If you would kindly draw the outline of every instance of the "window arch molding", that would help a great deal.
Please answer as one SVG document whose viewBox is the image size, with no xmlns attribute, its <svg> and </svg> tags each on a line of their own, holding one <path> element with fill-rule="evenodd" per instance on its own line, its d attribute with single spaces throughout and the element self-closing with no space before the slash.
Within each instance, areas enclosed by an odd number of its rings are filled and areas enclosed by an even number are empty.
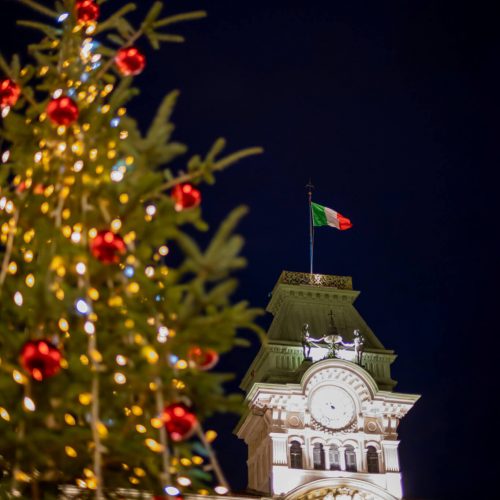
<svg viewBox="0 0 500 500">
<path fill-rule="evenodd" d="M 323 447 L 327 445 L 326 440 L 322 437 L 316 436 L 312 438 L 311 438 L 310 442 L 313 446 L 318 443 L 322 445 L 323 445 Z"/>
<path fill-rule="evenodd" d="M 339 447 L 343 446 L 343 444 L 341 440 L 337 438 L 330 438 L 329 440 L 328 438 L 326 445 L 329 446 L 335 446 Z"/>
<path fill-rule="evenodd" d="M 370 446 L 374 447 L 378 452 L 381 452 L 382 450 L 381 444 L 378 442 L 373 440 L 369 440 L 365 442 L 365 448 L 367 448 Z"/>
<path fill-rule="evenodd" d="M 345 447 L 347 446 L 351 446 L 357 451 L 358 451 L 360 446 L 358 441 L 355 440 L 351 438 L 346 438 L 348 439 L 343 440 L 341 444 L 341 446 Z"/>
<path fill-rule="evenodd" d="M 296 441 L 300 443 L 302 445 L 300 446 L 305 446 L 305 441 L 303 437 L 302 436 L 294 435 L 290 435 L 288 438 L 288 445 L 290 446 L 292 442 L 292 441 Z"/>
</svg>

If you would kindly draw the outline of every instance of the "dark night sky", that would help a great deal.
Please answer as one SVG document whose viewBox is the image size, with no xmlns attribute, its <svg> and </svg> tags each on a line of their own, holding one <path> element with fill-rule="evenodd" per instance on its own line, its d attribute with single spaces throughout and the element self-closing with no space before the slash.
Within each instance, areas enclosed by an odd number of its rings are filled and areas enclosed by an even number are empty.
<svg viewBox="0 0 500 500">
<path fill-rule="evenodd" d="M 215 187 L 204 192 L 204 216 L 214 226 L 235 204 L 248 204 L 252 211 L 240 228 L 247 240 L 248 269 L 241 273 L 240 297 L 249 298 L 254 305 L 263 307 L 281 270 L 308 271 L 307 209 L 304 185 L 310 176 L 317 187 L 314 200 L 340 211 L 354 222 L 354 229 L 343 233 L 325 227 L 317 233 L 316 272 L 353 276 L 355 288 L 363 292 L 356 306 L 384 344 L 400 354 L 392 373 L 399 382 L 398 390 L 423 394 L 420 400 L 401 426 L 401 457 L 406 496 L 417 499 L 476 498 L 478 475 L 483 493 L 496 486 L 499 461 L 486 458 L 488 448 L 496 450 L 492 435 L 497 432 L 494 408 L 497 396 L 494 350 L 499 344 L 496 330 L 498 250 L 496 241 L 498 196 L 495 171 L 498 167 L 499 12 L 494 3 L 439 0 L 360 1 L 256 0 L 250 2 L 223 0 L 172 0 L 167 3 L 172 12 L 203 8 L 209 10 L 209 19 L 177 29 L 189 38 L 184 46 L 170 46 L 150 57 L 148 71 L 137 80 L 144 92 L 129 109 L 145 124 L 164 93 L 175 87 L 183 91 L 175 118 L 178 128 L 176 138 L 188 143 L 192 152 L 204 152 L 216 136 L 226 136 L 232 149 L 256 145 L 265 146 L 266 155 L 244 162 L 221 176 Z M 230 434 L 236 418 L 218 418 L 220 456 L 235 488 L 244 488 L 246 449 Z M 3 52 L 9 53 L 26 34 L 15 34 L 14 22 L 26 9 L 4 0 L 6 10 L 0 40 Z M 225 360 L 223 366 L 243 373 L 257 350 L 239 350 Z"/>
</svg>

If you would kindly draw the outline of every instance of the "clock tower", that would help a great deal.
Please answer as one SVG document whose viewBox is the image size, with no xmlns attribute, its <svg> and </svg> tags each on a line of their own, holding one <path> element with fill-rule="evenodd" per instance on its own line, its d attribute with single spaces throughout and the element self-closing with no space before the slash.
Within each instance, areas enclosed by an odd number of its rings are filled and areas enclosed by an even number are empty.
<svg viewBox="0 0 500 500">
<path fill-rule="evenodd" d="M 240 385 L 246 393 L 247 409 L 235 432 L 248 445 L 248 489 L 267 496 L 280 496 L 288 500 L 326 499 L 331 500 L 394 500 L 402 498 L 401 477 L 398 454 L 398 425 L 420 396 L 394 392 L 395 382 L 391 377 L 390 366 L 397 356 L 381 343 L 353 306 L 359 292 L 353 290 L 351 277 L 304 274 L 284 271 L 278 280 L 267 309 L 274 317 L 268 332 L 268 342 L 262 346 Z"/>
</svg>

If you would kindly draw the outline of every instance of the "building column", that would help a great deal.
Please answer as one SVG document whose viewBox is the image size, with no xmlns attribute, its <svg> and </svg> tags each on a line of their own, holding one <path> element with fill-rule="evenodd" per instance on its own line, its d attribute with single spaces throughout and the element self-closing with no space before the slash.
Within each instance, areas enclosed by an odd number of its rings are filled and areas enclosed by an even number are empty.
<svg viewBox="0 0 500 500">
<path fill-rule="evenodd" d="M 386 472 L 400 472 L 399 464 L 398 451 L 399 440 L 383 440 L 381 443 L 383 452 L 384 464 L 384 468 Z"/>
<path fill-rule="evenodd" d="M 365 472 L 366 470 L 364 467 L 364 462 L 366 459 L 366 455 L 363 450 L 364 450 L 362 443 L 358 443 L 358 446 L 354 447 L 354 451 L 356 456 L 356 467 L 358 472 Z"/>
<path fill-rule="evenodd" d="M 362 469 L 360 469 L 364 472 L 368 472 L 368 462 L 367 458 L 368 448 L 367 446 L 363 446 L 362 448 L 363 452 L 362 461 Z"/>
<path fill-rule="evenodd" d="M 330 470 L 330 445 L 324 445 L 323 449 L 324 449 L 325 466 L 325 470 Z"/>
<path fill-rule="evenodd" d="M 272 465 L 288 465 L 288 450 L 287 435 L 279 433 L 270 433 L 269 435 L 272 441 Z"/>
<path fill-rule="evenodd" d="M 339 452 L 339 456 L 340 460 L 339 459 L 340 465 L 340 469 L 341 471 L 345 471 L 346 470 L 345 451 L 345 447 L 343 446 L 339 446 L 338 448 Z"/>
</svg>

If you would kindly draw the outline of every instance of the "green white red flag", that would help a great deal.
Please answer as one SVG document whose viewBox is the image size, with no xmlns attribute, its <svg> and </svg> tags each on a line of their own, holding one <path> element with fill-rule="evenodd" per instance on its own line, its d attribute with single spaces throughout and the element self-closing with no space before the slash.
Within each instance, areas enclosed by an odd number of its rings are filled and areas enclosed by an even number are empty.
<svg viewBox="0 0 500 500">
<path fill-rule="evenodd" d="M 317 227 L 324 226 L 329 226 L 334 227 L 340 230 L 346 230 L 351 228 L 352 224 L 350 220 L 334 210 L 315 203 L 311 202 L 313 226 Z"/>
</svg>

